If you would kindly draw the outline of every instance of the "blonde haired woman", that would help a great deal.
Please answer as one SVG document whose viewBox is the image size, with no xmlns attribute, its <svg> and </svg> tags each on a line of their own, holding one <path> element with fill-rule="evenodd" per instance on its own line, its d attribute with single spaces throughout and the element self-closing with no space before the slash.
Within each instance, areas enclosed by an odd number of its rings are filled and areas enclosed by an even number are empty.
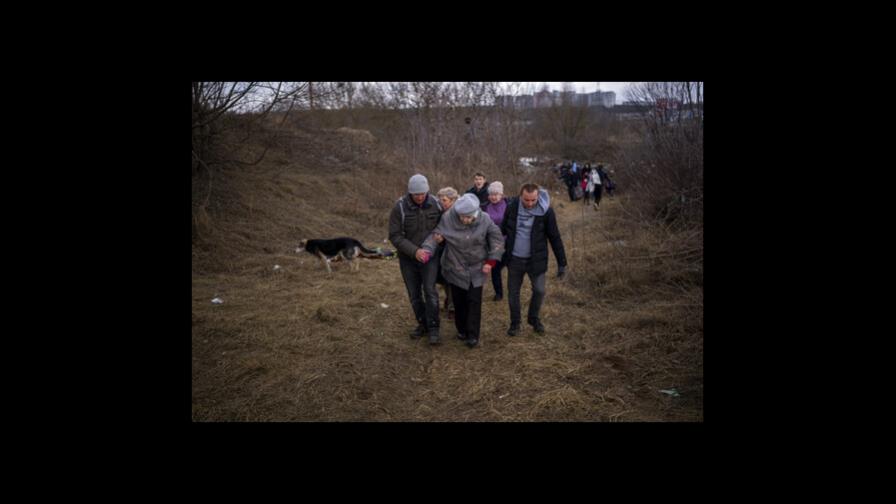
<svg viewBox="0 0 896 504">
<path fill-rule="evenodd" d="M 445 299 L 444 308 L 447 312 L 448 320 L 454 320 L 455 312 L 453 301 L 452 291 L 447 281 L 442 274 L 440 265 L 436 283 L 442 285 L 445 291 Z M 459 197 L 458 191 L 452 187 L 448 186 L 443 188 L 438 191 L 437 196 L 442 206 L 443 212 L 443 216 L 452 207 Z M 444 249 L 444 244 L 438 248 L 436 260 L 441 264 L 440 259 Z"/>
<path fill-rule="evenodd" d="M 443 211 L 447 211 L 456 202 L 459 197 L 458 191 L 452 187 L 448 186 L 443 188 L 438 191 L 437 196 L 439 200 L 442 205 Z"/>
</svg>

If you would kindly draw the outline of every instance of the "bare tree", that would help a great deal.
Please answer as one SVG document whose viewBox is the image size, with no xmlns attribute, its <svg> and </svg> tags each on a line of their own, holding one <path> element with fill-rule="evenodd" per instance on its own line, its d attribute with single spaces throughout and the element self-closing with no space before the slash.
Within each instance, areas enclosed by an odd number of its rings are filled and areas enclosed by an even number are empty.
<svg viewBox="0 0 896 504">
<path fill-rule="evenodd" d="M 645 82 L 631 84 L 626 90 L 627 98 L 645 106 L 641 115 L 641 131 L 644 142 L 630 151 L 627 159 L 629 183 L 641 196 L 648 217 L 659 218 L 668 222 L 681 218 L 687 221 L 702 220 L 703 196 L 703 82 Z"/>
<path fill-rule="evenodd" d="M 581 135 L 590 127 L 589 113 L 587 105 L 578 101 L 575 93 L 570 83 L 564 83 L 562 90 L 556 99 L 551 92 L 550 106 L 536 110 L 536 133 L 549 139 L 560 156 L 567 157 L 582 157 L 586 155 L 586 145 Z M 550 91 L 545 84 L 541 90 L 542 96 Z"/>
<path fill-rule="evenodd" d="M 214 172 L 221 167 L 257 164 L 262 161 L 272 144 L 277 141 L 277 132 L 294 108 L 305 106 L 310 98 L 309 92 L 310 83 L 294 82 L 192 82 L 192 150 L 193 238 L 197 240 L 202 234 L 201 229 L 209 229 L 210 216 L 207 210 L 212 192 Z"/>
<path fill-rule="evenodd" d="M 385 148 L 379 151 L 394 162 L 406 165 L 409 171 L 426 170 L 437 177 L 444 175 L 446 179 L 469 176 L 471 170 L 514 170 L 527 137 L 526 112 L 518 110 L 503 110 L 494 108 L 496 96 L 502 91 L 498 82 L 316 82 L 307 84 L 308 90 L 300 108 L 309 109 L 301 113 L 318 118 L 328 117 L 326 121 L 314 122 L 318 125 L 350 124 L 354 128 L 369 129 Z M 310 110 L 312 97 L 312 85 L 314 110 Z"/>
<path fill-rule="evenodd" d="M 291 110 L 308 98 L 310 83 L 264 82 L 192 82 L 192 136 L 193 164 L 192 171 L 194 175 L 214 165 L 228 162 L 256 164 L 263 158 L 266 150 L 254 161 L 247 161 L 236 155 L 239 149 L 258 127 L 263 125 L 273 111 L 281 116 L 281 125 Z M 222 142 L 225 132 L 241 132 L 233 141 Z"/>
</svg>

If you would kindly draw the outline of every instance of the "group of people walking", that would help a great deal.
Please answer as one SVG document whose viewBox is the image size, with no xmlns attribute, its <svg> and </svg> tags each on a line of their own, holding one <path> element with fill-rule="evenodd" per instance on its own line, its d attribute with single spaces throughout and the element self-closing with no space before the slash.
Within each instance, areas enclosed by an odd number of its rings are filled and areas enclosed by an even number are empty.
<svg viewBox="0 0 896 504">
<path fill-rule="evenodd" d="M 504 300 L 501 270 L 507 269 L 507 294 L 510 316 L 507 334 L 514 337 L 520 333 L 521 319 L 520 293 L 524 277 L 528 275 L 533 288 L 529 304 L 526 322 L 538 333 L 546 331 L 539 314 L 545 295 L 549 242 L 557 261 L 559 279 L 566 274 L 567 261 L 555 214 L 547 191 L 532 183 L 523 184 L 516 196 L 505 200 L 504 187 L 500 181 L 487 182 L 484 173 L 475 173 L 473 185 L 462 196 L 452 187 L 444 187 L 432 195 L 427 178 L 419 173 L 409 179 L 407 194 L 400 198 L 391 212 L 389 223 L 389 239 L 397 249 L 401 272 L 417 324 L 410 334 L 413 339 L 427 334 L 431 345 L 441 344 L 438 292 L 436 284 L 444 285 L 446 301 L 444 308 L 457 329 L 457 338 L 473 349 L 480 341 L 483 288 L 490 276 L 495 293 L 493 301 Z"/>
<path fill-rule="evenodd" d="M 575 161 L 567 162 L 561 165 L 559 171 L 559 178 L 564 181 L 568 189 L 570 201 L 573 202 L 583 198 L 586 205 L 593 205 L 596 210 L 599 205 L 603 191 L 606 190 L 608 196 L 612 196 L 615 189 L 615 184 L 604 169 L 603 164 L 598 164 L 596 168 L 592 168 L 590 162 L 581 167 Z"/>
</svg>

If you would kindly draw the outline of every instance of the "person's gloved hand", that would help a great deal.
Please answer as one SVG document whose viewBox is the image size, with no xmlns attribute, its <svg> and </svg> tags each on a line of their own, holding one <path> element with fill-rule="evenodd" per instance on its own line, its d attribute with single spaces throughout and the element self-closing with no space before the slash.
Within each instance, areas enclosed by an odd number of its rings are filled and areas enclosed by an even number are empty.
<svg viewBox="0 0 896 504">
<path fill-rule="evenodd" d="M 558 269 L 557 278 L 560 279 L 564 278 L 566 275 L 566 267 L 561 265 Z"/>
</svg>

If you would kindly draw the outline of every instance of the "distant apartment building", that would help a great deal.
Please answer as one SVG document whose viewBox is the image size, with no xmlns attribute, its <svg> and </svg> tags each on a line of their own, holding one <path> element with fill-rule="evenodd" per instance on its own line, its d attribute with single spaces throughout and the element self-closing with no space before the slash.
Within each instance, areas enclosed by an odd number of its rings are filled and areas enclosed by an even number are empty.
<svg viewBox="0 0 896 504">
<path fill-rule="evenodd" d="M 615 102 L 616 96 L 614 91 L 605 92 L 597 91 L 592 93 L 587 93 L 587 106 L 602 106 L 607 108 L 611 108 L 615 106 Z"/>
<path fill-rule="evenodd" d="M 554 102 L 559 102 L 559 98 L 556 90 L 552 92 L 545 90 L 535 93 L 533 103 L 533 107 L 538 108 L 547 107 L 551 106 Z"/>
<path fill-rule="evenodd" d="M 551 91 L 543 90 L 530 95 L 521 95 L 517 96 L 507 95 L 498 95 L 495 102 L 497 106 L 521 108 L 540 108 L 567 103 L 577 106 L 592 107 L 600 106 L 610 108 L 615 106 L 615 93 L 598 91 L 590 93 L 580 93 L 565 91 Z"/>
</svg>

